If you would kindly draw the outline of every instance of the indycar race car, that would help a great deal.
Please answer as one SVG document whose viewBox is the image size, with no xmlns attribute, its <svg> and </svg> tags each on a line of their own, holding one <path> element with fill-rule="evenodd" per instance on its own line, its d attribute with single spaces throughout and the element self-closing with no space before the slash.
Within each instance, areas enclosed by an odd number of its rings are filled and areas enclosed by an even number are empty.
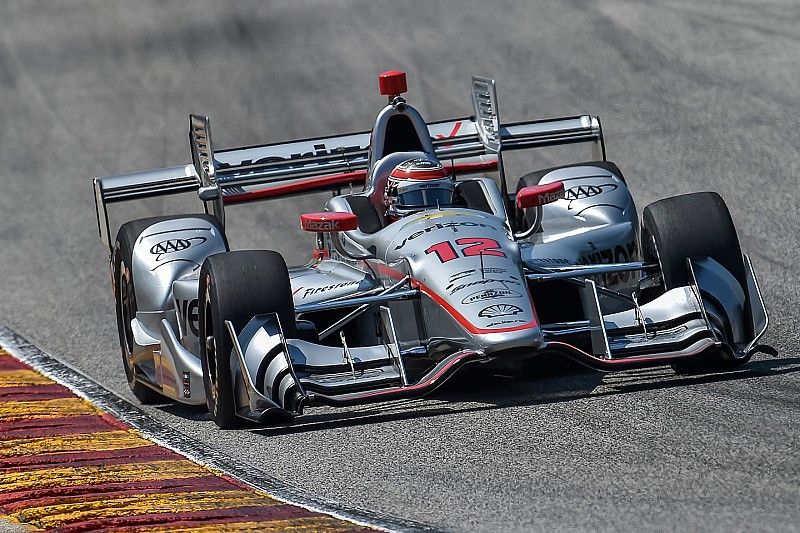
<svg viewBox="0 0 800 533">
<path fill-rule="evenodd" d="M 772 350 L 757 343 L 767 327 L 767 314 L 749 257 L 742 254 L 730 213 L 718 193 L 695 193 L 659 200 L 644 208 L 641 224 L 621 170 L 607 159 L 599 118 L 582 116 L 512 123 L 500 123 L 494 79 L 472 78 L 473 117 L 429 123 L 404 98 L 406 74 L 391 70 L 379 76 L 380 93 L 389 98 L 370 132 L 214 151 L 208 118 L 191 114 L 189 134 L 192 164 L 93 180 L 101 241 L 109 248 L 123 365 L 132 391 L 142 403 L 168 399 L 207 406 L 219 427 L 230 427 L 243 418 L 260 423 L 290 418 L 315 405 L 341 406 L 421 396 L 433 390 L 464 365 L 481 363 L 512 367 L 539 353 L 560 354 L 602 371 L 671 364 L 676 370 L 715 369 L 747 362 L 754 352 Z M 301 228 L 316 235 L 311 261 L 288 269 L 280 253 L 267 250 L 229 251 L 225 214 L 228 205 L 327 190 L 334 193 L 322 211 L 300 215 Z M 111 203 L 183 192 L 197 193 L 206 213 L 138 219 L 123 224 L 112 241 L 107 208 Z M 570 143 L 590 143 L 593 159 L 523 174 L 509 192 L 503 158 L 508 152 Z"/>
</svg>

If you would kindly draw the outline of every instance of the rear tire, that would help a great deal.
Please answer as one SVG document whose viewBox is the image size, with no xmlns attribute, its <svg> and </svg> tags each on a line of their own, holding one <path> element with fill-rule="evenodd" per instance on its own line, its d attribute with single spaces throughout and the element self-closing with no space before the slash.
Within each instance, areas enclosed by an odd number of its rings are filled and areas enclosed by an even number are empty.
<svg viewBox="0 0 800 533">
<path fill-rule="evenodd" d="M 113 283 L 118 331 L 124 369 L 129 387 L 134 395 L 141 404 L 149 404 L 163 402 L 166 398 L 154 390 L 135 379 L 135 370 L 131 361 L 131 355 L 133 348 L 133 335 L 131 327 L 131 321 L 136 315 L 137 310 L 135 289 L 132 268 L 132 257 L 134 245 L 139 236 L 150 226 L 168 217 L 152 217 L 148 218 L 133 220 L 122 225 L 117 234 L 112 257 L 113 275 Z"/>
<path fill-rule="evenodd" d="M 114 292 L 118 331 L 124 368 L 129 387 L 136 398 L 143 404 L 162 403 L 170 399 L 135 379 L 135 370 L 131 361 L 131 354 L 133 346 L 133 335 L 130 323 L 137 313 L 136 297 L 132 267 L 132 258 L 134 246 L 141 234 L 151 226 L 159 222 L 184 218 L 200 218 L 208 221 L 219 228 L 217 220 L 209 215 L 198 214 L 182 216 L 164 216 L 152 217 L 130 221 L 122 225 L 117 234 L 112 259 L 113 288 Z"/>
<path fill-rule="evenodd" d="M 225 320 L 230 320 L 238 334 L 255 315 L 273 312 L 278 314 L 284 333 L 288 336 L 294 335 L 295 321 L 293 301 L 287 267 L 281 255 L 273 251 L 250 250 L 229 252 L 210 256 L 203 263 L 200 274 L 199 293 L 200 353 L 208 408 L 216 424 L 222 429 L 236 427 L 240 423 L 237 417 L 231 366 L 233 344 L 225 325 Z"/>
<path fill-rule="evenodd" d="M 641 236 L 641 246 L 644 263 L 657 262 L 660 266 L 663 279 L 663 288 L 655 289 L 656 293 L 647 295 L 646 300 L 656 297 L 671 289 L 688 285 L 691 278 L 685 259 L 695 257 L 710 257 L 727 269 L 737 280 L 747 295 L 747 284 L 740 243 L 729 211 L 723 199 L 715 191 L 689 194 L 663 199 L 646 206 L 643 212 Z M 671 368 L 680 373 L 694 373 L 727 368 L 746 362 L 746 360 L 729 360 L 720 353 L 710 353 L 695 359 L 673 363 Z"/>
</svg>

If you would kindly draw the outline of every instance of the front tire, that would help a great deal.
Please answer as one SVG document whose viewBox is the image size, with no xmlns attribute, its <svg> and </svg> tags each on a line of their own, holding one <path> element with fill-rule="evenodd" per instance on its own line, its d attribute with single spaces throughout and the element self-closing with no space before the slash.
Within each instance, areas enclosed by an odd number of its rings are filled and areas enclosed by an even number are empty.
<svg viewBox="0 0 800 533">
<path fill-rule="evenodd" d="M 747 295 L 747 284 L 741 248 L 731 215 L 723 199 L 714 191 L 681 195 L 657 201 L 644 208 L 642 221 L 641 244 L 644 263 L 659 263 L 664 285 L 656 290 L 655 294 L 650 294 L 650 299 L 674 288 L 689 285 L 690 275 L 686 262 L 686 258 L 709 257 L 715 260 L 733 275 Z M 710 353 L 695 359 L 676 362 L 671 365 L 677 373 L 693 373 L 728 368 L 746 362 L 744 358 L 732 360 L 719 353 Z"/>
<path fill-rule="evenodd" d="M 229 252 L 210 256 L 203 263 L 200 274 L 199 292 L 200 352 L 208 408 L 216 424 L 222 429 L 238 426 L 231 363 L 233 343 L 225 325 L 226 320 L 231 321 L 238 334 L 255 315 L 273 312 L 278 314 L 284 333 L 289 337 L 295 332 L 295 315 L 287 267 L 281 255 L 273 251 L 250 250 Z"/>
</svg>

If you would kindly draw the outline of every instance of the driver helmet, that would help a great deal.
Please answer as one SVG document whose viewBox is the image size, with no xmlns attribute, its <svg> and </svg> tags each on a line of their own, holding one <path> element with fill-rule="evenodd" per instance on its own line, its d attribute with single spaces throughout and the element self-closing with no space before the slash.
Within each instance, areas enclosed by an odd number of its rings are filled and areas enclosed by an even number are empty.
<svg viewBox="0 0 800 533">
<path fill-rule="evenodd" d="M 426 209 L 432 209 L 453 204 L 455 193 L 455 179 L 449 175 L 440 162 L 422 158 L 418 158 L 405 161 L 394 168 L 389 177 L 385 192 L 384 201 L 387 209 L 386 215 L 389 219 L 394 220 L 415 212 Z"/>
</svg>

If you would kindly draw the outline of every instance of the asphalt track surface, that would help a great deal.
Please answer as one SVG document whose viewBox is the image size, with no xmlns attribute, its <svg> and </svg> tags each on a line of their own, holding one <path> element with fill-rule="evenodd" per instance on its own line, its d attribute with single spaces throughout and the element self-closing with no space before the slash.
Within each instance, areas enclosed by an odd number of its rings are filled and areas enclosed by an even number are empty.
<svg viewBox="0 0 800 533">
<path fill-rule="evenodd" d="M 742 372 L 684 377 L 666 368 L 607 375 L 537 365 L 522 379 L 469 373 L 426 400 L 349 409 L 312 411 L 293 425 L 220 432 L 202 410 L 169 405 L 147 407 L 147 412 L 186 435 L 321 497 L 453 530 L 795 530 L 800 522 L 800 355 L 798 351 L 800 144 L 800 9 L 794 1 L 656 2 L 609 0 L 594 2 L 294 2 L 245 3 L 107 2 L 6 2 L 0 13 L 0 321 L 130 400 L 118 352 L 106 257 L 97 237 L 90 178 L 188 162 L 187 114 L 210 114 L 216 146 L 223 147 L 368 129 L 383 100 L 376 93 L 376 73 L 397 67 L 409 71 L 409 98 L 429 121 L 469 114 L 468 79 L 473 74 L 495 76 L 504 120 L 590 113 L 602 116 L 610 158 L 622 167 L 639 206 L 672 194 L 713 189 L 721 193 L 731 208 L 743 246 L 753 257 L 773 322 L 765 340 L 781 352 L 778 359 L 759 356 Z M 321 196 L 229 209 L 229 237 L 234 248 L 275 247 L 295 264 L 306 259 L 313 239 L 297 230 L 298 213 L 321 206 Z M 172 204 L 155 200 L 121 212 L 130 218 L 160 214 Z"/>
</svg>

